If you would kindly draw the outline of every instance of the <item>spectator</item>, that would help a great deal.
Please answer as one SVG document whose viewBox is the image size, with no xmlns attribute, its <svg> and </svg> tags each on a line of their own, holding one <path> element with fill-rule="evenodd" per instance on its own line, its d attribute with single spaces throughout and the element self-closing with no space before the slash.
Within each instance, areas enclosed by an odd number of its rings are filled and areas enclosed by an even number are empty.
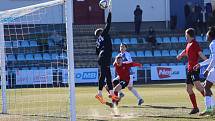
<svg viewBox="0 0 215 121">
<path fill-rule="evenodd" d="M 198 34 L 202 33 L 201 28 L 203 22 L 201 21 L 203 21 L 202 18 L 202 14 L 201 13 L 202 9 L 200 5 L 196 3 L 195 8 L 195 20 L 196 18 L 195 23 L 195 27 L 197 31 L 196 30 L 197 34 Z"/>
<path fill-rule="evenodd" d="M 197 27 L 195 25 L 196 17 L 195 12 L 195 8 L 193 6 L 191 9 L 191 12 L 189 16 L 188 17 L 188 25 L 190 25 L 186 27 L 191 28 L 189 27 L 194 28 Z"/>
<path fill-rule="evenodd" d="M 206 13 L 207 17 L 213 16 L 212 15 L 212 4 L 210 3 L 206 3 Z"/>
<path fill-rule="evenodd" d="M 191 12 L 191 9 L 189 4 L 187 2 L 184 7 L 184 12 L 186 23 L 186 28 L 190 26 L 189 24 L 189 20 L 188 19 Z"/>
<path fill-rule="evenodd" d="M 175 30 L 177 25 L 177 15 L 172 15 L 171 17 L 170 24 L 170 28 L 173 30 Z"/>
<path fill-rule="evenodd" d="M 63 36 L 59 35 L 56 31 L 53 31 L 52 33 L 48 38 L 49 41 L 51 41 L 56 45 L 63 45 L 63 38 L 64 40 Z"/>
<path fill-rule="evenodd" d="M 213 26 L 215 26 L 215 10 L 213 10 L 212 15 Z"/>
<path fill-rule="evenodd" d="M 211 26 L 215 26 L 215 9 L 212 13 L 212 14 L 208 19 L 208 25 Z"/>
<path fill-rule="evenodd" d="M 38 48 L 40 52 L 49 52 L 48 41 L 45 37 L 45 31 L 43 30 L 41 30 L 41 35 L 42 35 L 40 39 L 39 38 L 38 43 L 39 47 Z"/>
<path fill-rule="evenodd" d="M 147 39 L 147 42 L 153 43 L 152 44 L 153 49 L 156 45 L 156 33 L 154 29 L 152 28 L 154 27 L 149 27 Z"/>
<path fill-rule="evenodd" d="M 140 30 L 142 19 L 142 8 L 141 10 L 140 5 L 137 5 L 135 11 L 134 12 L 134 16 L 135 28 L 135 32 L 138 36 L 140 32 Z"/>
<path fill-rule="evenodd" d="M 206 11 L 205 7 L 201 10 L 202 18 L 201 31 L 201 36 L 202 36 L 206 33 L 207 27 L 206 15 Z"/>
</svg>

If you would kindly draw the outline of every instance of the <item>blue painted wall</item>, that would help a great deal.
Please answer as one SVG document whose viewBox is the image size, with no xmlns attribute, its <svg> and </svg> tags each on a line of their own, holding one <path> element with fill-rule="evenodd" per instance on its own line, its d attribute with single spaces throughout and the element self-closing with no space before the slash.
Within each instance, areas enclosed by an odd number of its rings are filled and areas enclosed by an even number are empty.
<svg viewBox="0 0 215 121">
<path fill-rule="evenodd" d="M 170 0 L 170 14 L 171 16 L 176 15 L 177 17 L 177 28 L 180 29 L 184 29 L 185 25 L 185 21 L 184 10 L 184 5 L 188 2 L 189 2 L 193 5 L 195 5 L 197 3 L 203 6 L 204 2 L 204 0 Z"/>
</svg>

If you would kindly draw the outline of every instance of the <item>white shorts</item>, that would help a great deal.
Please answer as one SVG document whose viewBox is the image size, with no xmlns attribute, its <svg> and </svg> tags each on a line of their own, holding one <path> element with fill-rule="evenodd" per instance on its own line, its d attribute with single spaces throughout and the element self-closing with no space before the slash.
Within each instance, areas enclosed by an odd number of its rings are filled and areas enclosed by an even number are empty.
<svg viewBox="0 0 215 121">
<path fill-rule="evenodd" d="M 128 87 L 133 87 L 133 80 L 134 76 L 132 75 L 130 75 L 130 79 L 129 82 Z"/>
<path fill-rule="evenodd" d="M 213 67 L 209 72 L 207 77 L 206 80 L 212 83 L 215 83 L 215 69 Z"/>
</svg>

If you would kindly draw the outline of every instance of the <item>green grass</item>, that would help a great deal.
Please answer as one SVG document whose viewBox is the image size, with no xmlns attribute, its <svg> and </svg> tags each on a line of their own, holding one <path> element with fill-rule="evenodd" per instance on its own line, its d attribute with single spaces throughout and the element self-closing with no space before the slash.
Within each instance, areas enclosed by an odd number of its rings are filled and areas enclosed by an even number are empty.
<svg viewBox="0 0 215 121">
<path fill-rule="evenodd" d="M 120 103 L 117 109 L 112 109 L 106 106 L 99 103 L 94 97 L 97 91 L 97 87 L 76 87 L 76 103 L 77 121 L 99 120 L 100 121 L 121 121 L 119 120 L 128 121 L 193 121 L 191 120 L 206 121 L 215 120 L 214 116 L 201 117 L 197 115 L 188 115 L 188 114 L 192 107 L 185 89 L 185 85 L 181 84 L 179 85 L 147 85 L 135 87 L 144 99 L 145 103 L 141 106 L 137 106 L 137 101 L 135 97 L 126 89 L 124 90 L 125 96 Z M 8 90 L 7 94 L 8 106 L 8 114 L 0 114 L 0 120 L 3 121 L 64 121 L 69 120 L 69 97 L 68 88 L 32 88 L 30 89 L 12 89 Z M 196 93 L 198 104 L 201 111 L 204 109 L 204 100 L 199 92 L 195 91 Z M 104 95 L 105 99 L 109 100 L 105 91 L 104 90 Z"/>
</svg>

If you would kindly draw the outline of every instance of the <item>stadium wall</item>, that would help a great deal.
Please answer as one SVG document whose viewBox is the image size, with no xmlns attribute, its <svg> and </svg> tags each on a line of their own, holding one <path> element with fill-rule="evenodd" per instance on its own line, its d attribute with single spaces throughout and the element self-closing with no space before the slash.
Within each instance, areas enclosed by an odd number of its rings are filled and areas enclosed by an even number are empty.
<svg viewBox="0 0 215 121">
<path fill-rule="evenodd" d="M 176 16 L 177 18 L 177 23 L 176 28 L 181 29 L 183 29 L 185 25 L 185 20 L 184 9 L 184 5 L 187 3 L 194 5 L 197 3 L 201 5 L 203 5 L 204 1 L 205 0 L 171 0 L 170 3 L 170 16 Z"/>
<path fill-rule="evenodd" d="M 154 1 L 148 0 L 141 1 L 139 0 L 113 0 L 113 11 L 112 9 L 113 15 L 113 22 L 133 22 L 134 18 L 134 17 L 133 13 L 135 9 L 137 4 L 141 4 L 140 5 L 143 10 L 143 21 L 168 21 L 170 20 L 170 0 L 152 0 Z M 0 11 L 2 11 L 17 8 L 26 6 L 33 5 L 49 1 L 52 1 L 50 0 L 1 0 L 0 9 Z M 53 17 L 41 16 L 41 18 L 44 23 L 33 23 L 36 24 L 42 24 L 57 23 L 61 23 L 65 21 L 60 18 L 64 18 L 58 16 L 63 16 L 63 6 L 59 12 L 59 7 L 53 7 L 47 10 L 47 12 L 50 12 L 55 13 L 56 19 L 55 18 L 54 20 Z M 51 17 L 52 19 L 46 19 Z M 49 15 L 52 16 L 54 15 Z"/>
<path fill-rule="evenodd" d="M 136 7 L 136 5 L 140 5 L 143 11 L 143 21 L 163 21 L 170 20 L 170 0 L 113 0 L 112 3 L 113 18 L 113 22 L 133 22 L 134 20 L 134 15 L 133 13 Z M 107 15 L 107 10 L 106 12 L 106 17 Z"/>
</svg>

